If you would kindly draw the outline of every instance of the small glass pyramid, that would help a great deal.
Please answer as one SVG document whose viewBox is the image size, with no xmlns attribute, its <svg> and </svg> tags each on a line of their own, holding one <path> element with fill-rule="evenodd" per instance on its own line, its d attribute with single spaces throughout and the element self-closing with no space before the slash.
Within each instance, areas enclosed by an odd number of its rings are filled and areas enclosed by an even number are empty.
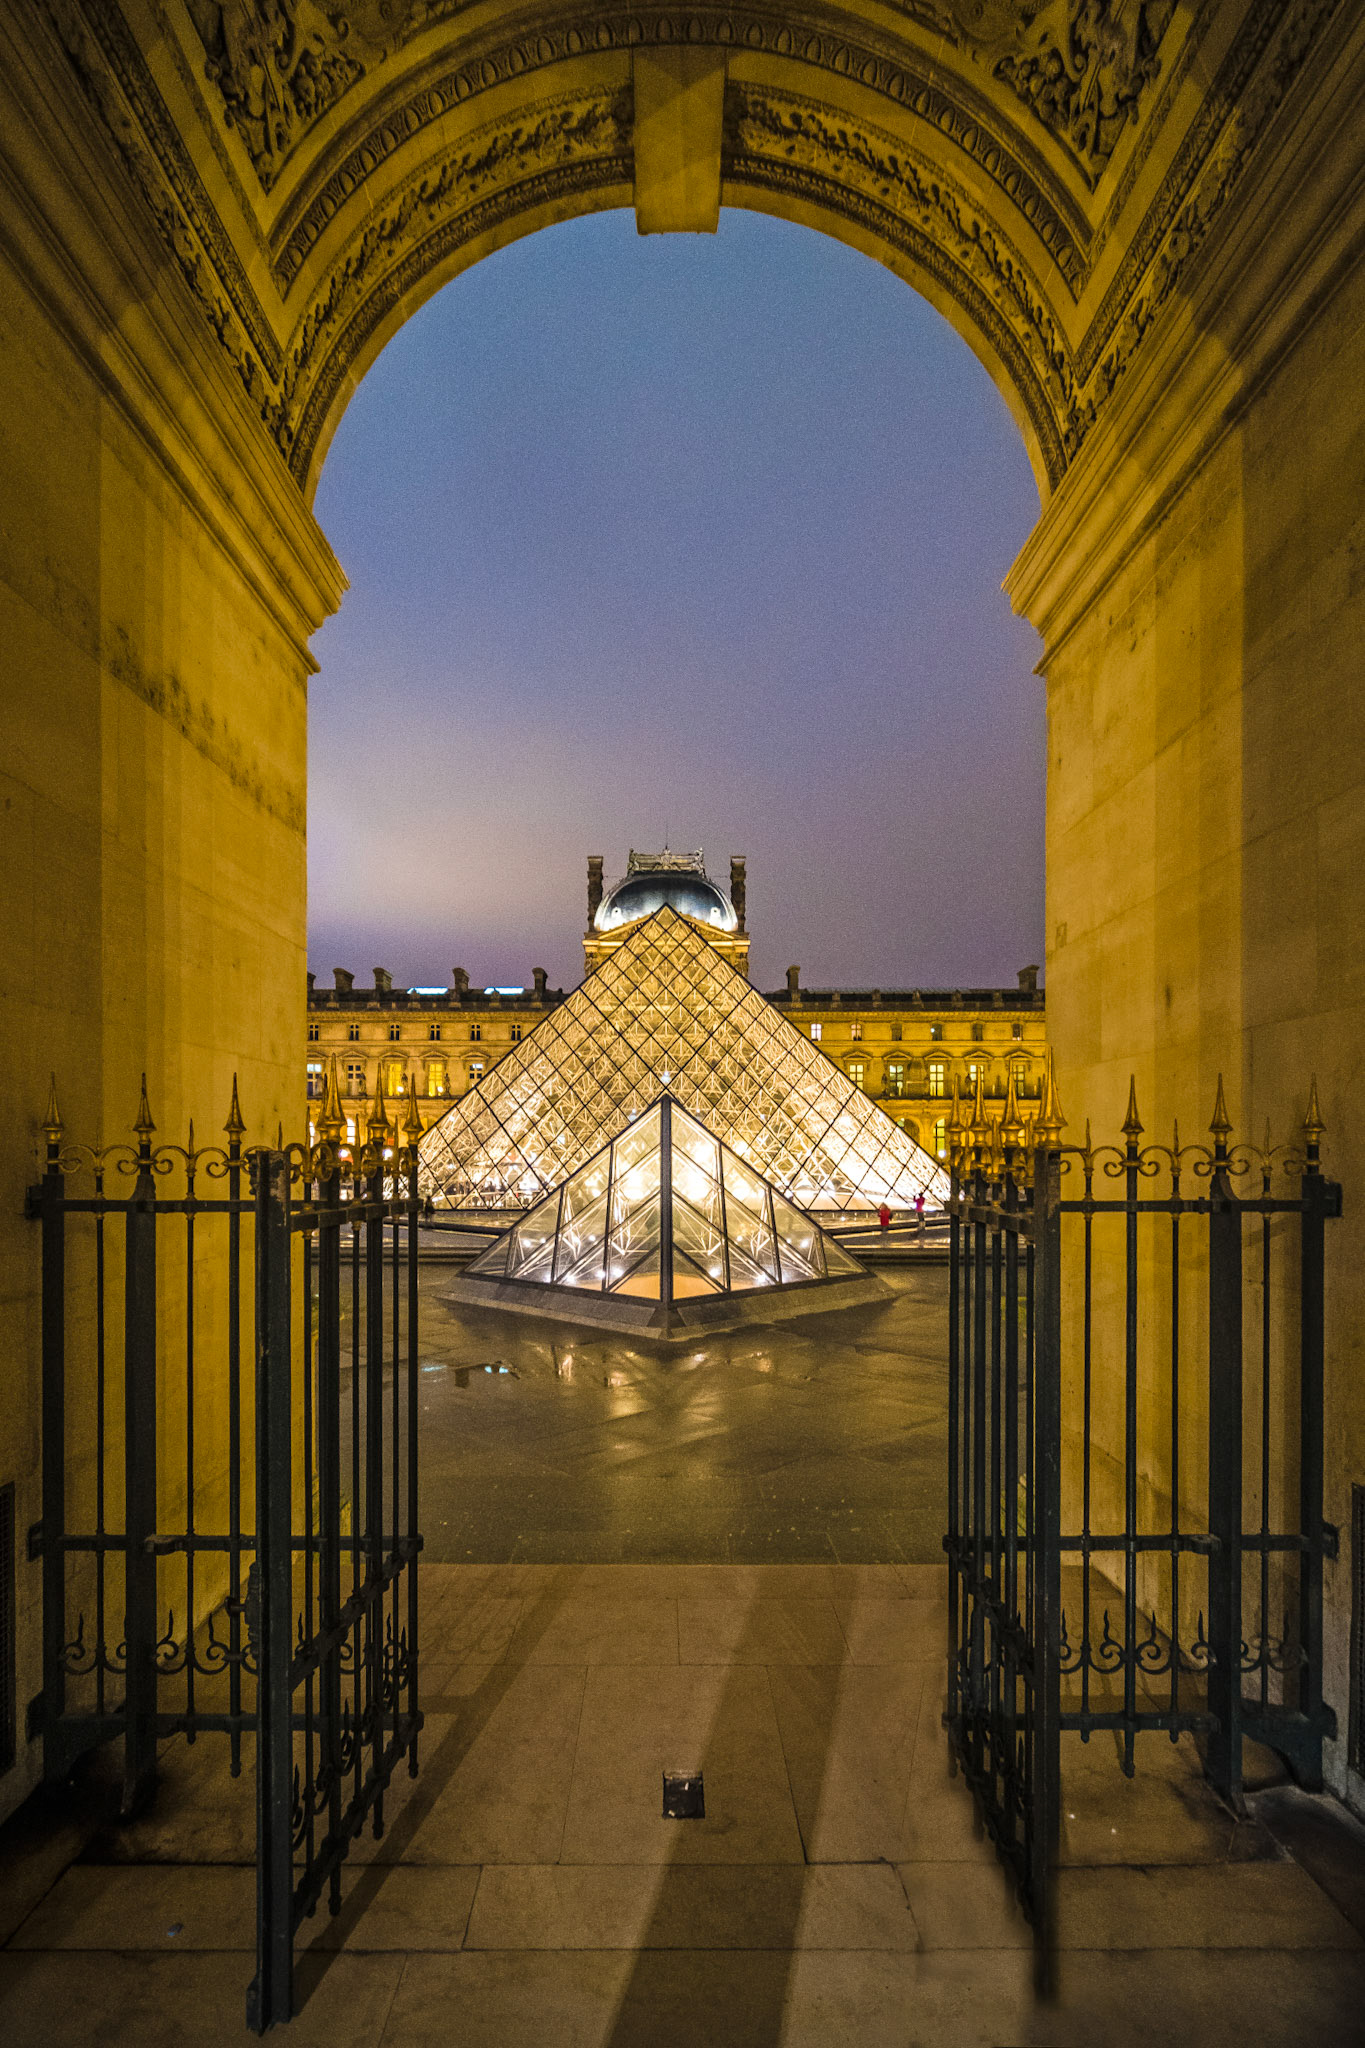
<svg viewBox="0 0 1365 2048">
<path fill-rule="evenodd" d="M 910 1207 L 921 1190 L 935 1208 L 948 1199 L 949 1180 L 938 1164 L 716 952 L 690 922 L 667 905 L 640 923 L 614 954 L 426 1132 L 420 1148 L 423 1191 L 453 1206 L 525 1207 L 573 1175 L 665 1091 L 787 1199 L 806 1211 Z"/>
<path fill-rule="evenodd" d="M 884 1298 L 886 1289 L 832 1238 L 666 1094 L 472 1261 L 455 1287 L 456 1298 L 664 1335 L 746 1319 L 740 1296 L 764 1319 Z"/>
</svg>

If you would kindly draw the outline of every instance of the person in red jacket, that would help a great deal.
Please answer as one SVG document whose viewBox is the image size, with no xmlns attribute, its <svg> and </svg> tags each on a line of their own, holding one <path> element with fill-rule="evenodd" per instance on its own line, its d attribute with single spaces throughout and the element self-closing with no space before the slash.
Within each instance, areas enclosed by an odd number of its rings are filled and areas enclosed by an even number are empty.
<svg viewBox="0 0 1365 2048">
<path fill-rule="evenodd" d="M 891 1211 L 884 1200 L 878 1211 L 879 1223 L 882 1231 L 886 1232 L 889 1228 L 891 1220 Z"/>
</svg>

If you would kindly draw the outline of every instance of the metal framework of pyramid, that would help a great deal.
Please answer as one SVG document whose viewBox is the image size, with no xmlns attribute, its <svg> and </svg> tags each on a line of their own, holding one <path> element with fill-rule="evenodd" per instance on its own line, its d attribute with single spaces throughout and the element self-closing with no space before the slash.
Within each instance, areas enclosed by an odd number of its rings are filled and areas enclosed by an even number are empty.
<svg viewBox="0 0 1365 2048">
<path fill-rule="evenodd" d="M 666 1094 L 472 1261 L 451 1291 L 456 1299 L 668 1338 L 743 1322 L 854 1306 L 886 1297 L 887 1289 L 817 1225 Z"/>
<path fill-rule="evenodd" d="M 426 1132 L 420 1150 L 423 1191 L 452 1206 L 523 1207 L 559 1186 L 665 1091 L 800 1209 L 829 1211 L 910 1206 L 920 1191 L 937 1207 L 947 1199 L 950 1184 L 943 1168 L 713 950 L 689 921 L 666 905 L 640 924 L 613 955 Z"/>
</svg>

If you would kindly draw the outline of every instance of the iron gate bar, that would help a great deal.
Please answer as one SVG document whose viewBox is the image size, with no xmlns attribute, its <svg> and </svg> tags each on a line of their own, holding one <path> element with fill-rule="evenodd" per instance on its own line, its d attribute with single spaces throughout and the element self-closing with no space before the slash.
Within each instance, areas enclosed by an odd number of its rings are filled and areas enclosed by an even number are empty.
<svg viewBox="0 0 1365 2048">
<path fill-rule="evenodd" d="M 42 1224 L 43 1510 L 28 1539 L 44 1573 L 43 1689 L 29 1707 L 30 1733 L 42 1736 L 45 1778 L 63 1779 L 81 1755 L 112 1739 L 123 1743 L 124 1812 L 134 1811 L 153 1792 L 159 1739 L 226 1733 L 234 1776 L 240 1772 L 243 1735 L 257 1736 L 258 1963 L 248 2011 L 259 2027 L 291 2016 L 296 1929 L 325 1892 L 339 1906 L 341 1861 L 367 1820 L 382 1828 L 384 1793 L 402 1756 L 417 1766 L 418 1322 L 416 1143 L 421 1127 L 410 1095 L 404 1132 L 389 1132 L 382 1096 L 354 1154 L 345 1149 L 334 1070 L 327 1106 L 336 1141 L 247 1152 L 235 1082 L 224 1148 L 156 1144 L 144 1083 L 133 1144 L 94 1148 L 65 1142 L 54 1086 L 45 1124 L 45 1168 L 25 1207 Z M 197 1280 L 208 1230 L 225 1233 L 226 1513 L 203 1526 L 205 1290 Z M 343 1228 L 352 1227 L 353 1495 L 344 1494 Z M 251 1444 L 241 1382 L 242 1283 L 253 1280 Z M 158 1574 L 179 1559 L 184 1623 L 158 1605 Z M 93 1271 L 69 1258 L 68 1236 L 77 1218 L 90 1228 Z M 157 1441 L 158 1373 L 184 1410 Z M 70 1432 L 94 1411 L 88 1491 Z M 94 1279 L 93 1315 L 71 1318 L 67 1296 Z M 123 1576 L 123 1643 L 111 1644 L 119 1607 L 109 1597 L 108 1573 Z M 110 1526 L 107 1468 L 122 1479 L 122 1526 Z M 183 1229 L 185 1265 L 162 1257 L 161 1234 Z M 299 1295 L 296 1237 L 318 1282 Z M 158 1182 L 183 1172 L 184 1194 L 162 1195 Z M 92 1194 L 68 1185 L 75 1170 L 93 1175 Z M 159 1528 L 183 1492 L 183 1520 Z M 226 1195 L 201 1190 L 200 1175 L 226 1184 Z M 116 1173 L 129 1177 L 126 1195 L 105 1184 Z"/>
<path fill-rule="evenodd" d="M 1243 1738 L 1252 1737 L 1280 1751 L 1302 1783 L 1321 1785 L 1322 1744 L 1335 1722 L 1322 1697 L 1322 1566 L 1336 1539 L 1322 1519 L 1323 1222 L 1340 1211 L 1340 1189 L 1321 1178 L 1316 1088 L 1311 1090 L 1302 1154 L 1234 1148 L 1220 1080 L 1209 1146 L 1146 1146 L 1131 1085 L 1121 1148 L 1061 1145 L 1062 1119 L 1050 1073 L 1042 1113 L 1026 1133 L 1009 1096 L 999 1123 L 987 1120 L 980 1088 L 966 1120 L 955 1090 L 950 1130 L 955 1186 L 950 1216 L 948 1485 L 949 1653 L 947 1724 L 951 1751 L 1034 1927 L 1037 1983 L 1055 1981 L 1054 1875 L 1059 1834 L 1061 1731 L 1118 1734 L 1124 1771 L 1132 1774 L 1139 1733 L 1206 1737 L 1205 1775 L 1232 1809 L 1240 1807 Z M 1297 1508 L 1288 1519 L 1272 1508 L 1272 1479 L 1289 1469 L 1271 1436 L 1271 1223 L 1298 1218 L 1298 1385 Z M 1169 1218 L 1169 1509 L 1160 1528 L 1145 1526 L 1138 1432 L 1149 1402 L 1168 1396 L 1141 1372 L 1142 1344 L 1155 1334 L 1145 1292 L 1157 1266 L 1142 1263 L 1141 1218 Z M 1062 1530 L 1061 1376 L 1066 1228 L 1079 1223 L 1080 1529 Z M 1092 1482 L 1097 1364 L 1111 1357 L 1122 1442 L 1105 1444 L 1115 1466 L 1117 1526 L 1095 1527 Z M 1095 1221 L 1122 1217 L 1122 1313 L 1107 1351 L 1095 1352 Z M 1182 1382 L 1182 1258 L 1207 1246 L 1207 1384 Z M 1203 1395 L 1209 1404 L 1204 1511 L 1185 1500 L 1180 1438 L 1184 1406 Z M 1244 1231 L 1259 1224 L 1259 1370 L 1243 1354 Z M 1277 1636 L 1271 1618 L 1272 1560 L 1292 1569 L 1298 1611 Z M 1080 1635 L 1071 1639 L 1061 1595 L 1062 1555 L 1079 1560 Z M 1246 1390 L 1259 1386 L 1260 1451 L 1248 1473 L 1243 1456 Z M 1202 1605 L 1192 1641 L 1181 1626 L 1198 1589 L 1182 1577 L 1202 1561 L 1208 1576 L 1208 1633 Z M 1243 1641 L 1244 1576 L 1256 1587 L 1260 1629 Z M 1275 1158 L 1299 1178 L 1295 1194 L 1272 1193 Z M 1164 1169 L 1171 1185 L 1163 1199 L 1142 1193 L 1142 1182 Z M 1096 1193 L 1096 1173 L 1122 1180 L 1123 1200 Z M 1181 1181 L 1191 1164 L 1209 1192 L 1187 1195 Z M 1095 1575 L 1103 1560 L 1111 1566 L 1112 1601 Z M 1259 1513 L 1245 1516 L 1246 1486 L 1259 1490 Z M 1164 1590 L 1147 1566 L 1170 1559 Z M 1080 1175 L 1081 1193 L 1062 1195 L 1065 1175 Z M 1062 1680 L 1074 1680 L 1080 1697 L 1063 1705 Z"/>
<path fill-rule="evenodd" d="M 417 1143 L 421 1125 L 410 1095 L 402 1145 L 389 1129 L 382 1089 L 356 1145 L 352 1200 L 342 1200 L 343 1122 L 333 1063 L 316 1149 L 294 1148 L 285 1156 L 284 1202 L 290 1231 L 303 1237 L 306 1267 L 319 1275 L 317 1321 L 308 1287 L 302 1306 L 306 1361 L 318 1369 L 303 1381 L 304 1600 L 288 1672 L 289 1721 L 297 1734 L 288 1799 L 282 1782 L 261 1812 L 261 1867 L 288 1862 L 293 1889 L 261 1894 L 272 1925 L 262 1926 L 258 1974 L 249 2002 L 249 2018 L 259 2031 L 292 2015 L 293 1936 L 326 1892 L 332 1912 L 340 1909 L 340 1864 L 367 1820 L 382 1833 L 385 1792 L 402 1757 L 416 1775 L 418 1729 L 416 1559 L 421 1547 L 417 1497 Z M 352 1228 L 352 1532 L 341 1532 L 341 1233 L 346 1222 Z M 352 1561 L 350 1592 L 341 1598 L 342 1555 L 349 1549 Z M 386 1353 L 392 1377 L 389 1404 L 383 1400 Z M 399 1323 L 406 1309 L 406 1384 Z M 385 1343 L 385 1289 L 390 1305 L 390 1342 Z M 402 1514 L 403 1473 L 408 1481 L 406 1526 Z M 385 1262 L 385 1229 L 391 1230 L 392 1261 Z M 406 1459 L 400 1440 L 406 1398 Z"/>
</svg>

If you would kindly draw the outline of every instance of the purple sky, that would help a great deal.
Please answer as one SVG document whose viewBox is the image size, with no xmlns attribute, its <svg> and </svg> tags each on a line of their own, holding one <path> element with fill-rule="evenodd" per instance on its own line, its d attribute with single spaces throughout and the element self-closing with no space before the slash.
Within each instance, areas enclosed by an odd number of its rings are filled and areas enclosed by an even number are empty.
<svg viewBox="0 0 1365 2048">
<path fill-rule="evenodd" d="M 608 878 L 623 871 L 628 847 L 700 847 L 723 882 L 731 852 L 748 854 L 753 979 L 770 989 L 799 961 L 807 986 L 1004 984 L 1042 951 L 1044 708 L 1036 635 L 1012 615 L 998 584 L 1037 515 L 1037 495 L 1019 434 L 989 377 L 946 323 L 892 274 L 841 244 L 777 220 L 724 211 L 718 236 L 637 237 L 629 212 L 595 216 L 528 237 L 454 281 L 404 327 L 369 374 L 339 428 L 318 491 L 317 512 L 352 582 L 340 614 L 317 636 L 310 747 L 310 964 L 327 983 L 333 966 L 390 968 L 400 985 L 443 982 L 461 964 L 475 983 L 528 983 L 535 964 L 566 988 L 581 979 L 585 855 L 602 852 Z"/>
</svg>

